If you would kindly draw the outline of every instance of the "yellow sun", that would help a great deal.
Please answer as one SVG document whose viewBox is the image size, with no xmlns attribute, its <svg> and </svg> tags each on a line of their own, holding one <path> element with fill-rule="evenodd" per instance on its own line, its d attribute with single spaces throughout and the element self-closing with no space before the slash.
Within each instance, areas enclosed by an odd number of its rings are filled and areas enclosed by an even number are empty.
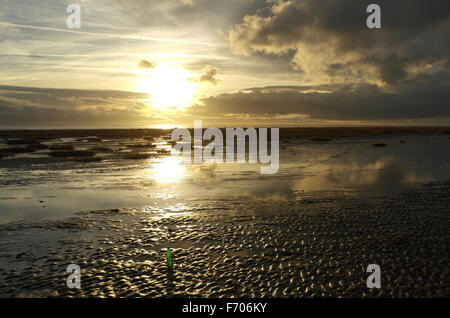
<svg viewBox="0 0 450 318">
<path fill-rule="evenodd" d="M 151 95 L 151 104 L 153 107 L 162 109 L 167 108 L 182 108 L 190 106 L 194 100 L 197 86 L 195 82 L 188 80 L 193 77 L 187 70 L 169 65 L 161 65 L 154 69 L 149 70 L 144 73 L 140 79 L 138 85 L 138 91 Z"/>
</svg>

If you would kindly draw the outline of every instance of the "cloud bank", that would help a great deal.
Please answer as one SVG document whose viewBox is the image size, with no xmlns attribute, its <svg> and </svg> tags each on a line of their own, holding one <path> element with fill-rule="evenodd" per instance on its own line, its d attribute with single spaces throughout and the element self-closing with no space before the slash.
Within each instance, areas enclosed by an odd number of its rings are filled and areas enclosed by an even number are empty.
<svg viewBox="0 0 450 318">
<path fill-rule="evenodd" d="M 420 0 L 381 0 L 376 2 L 382 7 L 382 28 L 374 30 L 366 28 L 366 7 L 372 2 L 363 0 L 322 1 L 312 0 L 291 0 L 287 1 L 272 1 L 268 10 L 254 14 L 246 15 L 240 23 L 229 29 L 228 38 L 232 50 L 237 54 L 248 56 L 257 53 L 273 55 L 292 54 L 291 63 L 293 68 L 304 72 L 312 82 L 325 82 L 362 81 L 394 86 L 402 80 L 410 79 L 422 73 L 436 72 L 448 69 L 450 45 L 450 2 L 445 0 L 424 1 Z"/>
<path fill-rule="evenodd" d="M 146 94 L 120 91 L 82 90 L 42 88 L 7 86 L 0 86 L 0 125 L 17 127 L 24 126 L 65 126 L 69 127 L 108 126 L 123 126 L 132 123 L 136 125 L 146 124 L 154 119 L 148 112 L 148 107 L 144 100 L 150 97 Z"/>
<path fill-rule="evenodd" d="M 317 119 L 347 121 L 361 121 L 428 118 L 450 117 L 450 108 L 445 101 L 450 100 L 450 77 L 448 73 L 441 73 L 430 76 L 423 75 L 413 81 L 403 81 L 397 88 L 395 93 L 383 91 L 375 84 L 335 84 L 311 86 L 297 86 L 251 88 L 235 93 L 223 94 L 202 99 L 203 105 L 195 105 L 191 111 L 199 116 L 205 116 L 214 114 L 219 115 L 273 116 L 277 115 L 296 114 Z"/>
</svg>

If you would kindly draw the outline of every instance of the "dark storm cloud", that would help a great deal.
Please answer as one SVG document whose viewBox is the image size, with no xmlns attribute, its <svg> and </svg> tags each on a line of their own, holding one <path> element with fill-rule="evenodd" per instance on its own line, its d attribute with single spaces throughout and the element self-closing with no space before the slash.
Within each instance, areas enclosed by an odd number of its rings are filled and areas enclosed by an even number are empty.
<svg viewBox="0 0 450 318">
<path fill-rule="evenodd" d="M 116 125 L 124 125 L 152 120 L 144 114 L 147 107 L 143 100 L 150 97 L 146 94 L 121 91 L 91 90 L 57 89 L 8 86 L 0 86 L 0 125 L 7 126 L 14 126 L 29 125 L 38 126 L 61 125 L 83 126 Z"/>
<path fill-rule="evenodd" d="M 374 1 L 349 0 L 328 1 L 314 0 L 292 0 L 290 1 L 273 1 L 271 14 L 267 16 L 256 14 L 245 16 L 242 22 L 232 27 L 229 32 L 229 41 L 234 52 L 238 54 L 250 55 L 256 52 L 263 52 L 267 54 L 284 54 L 294 50 L 296 53 L 292 60 L 294 67 L 305 70 L 315 76 L 327 75 L 332 76 L 357 77 L 362 73 L 372 81 L 380 79 L 391 86 L 416 73 L 410 70 L 439 65 L 441 61 L 446 61 L 450 46 L 450 1 L 444 0 L 425 1 L 421 0 L 383 0 L 375 1 L 382 7 L 382 28 L 374 30 L 366 28 L 366 7 Z M 337 73 L 335 68 L 338 64 L 341 68 Z"/>
<path fill-rule="evenodd" d="M 274 115 L 295 114 L 304 115 L 315 119 L 338 120 L 378 120 L 450 117 L 450 108 L 445 101 L 450 100 L 450 76 L 446 73 L 440 73 L 432 76 L 424 75 L 414 81 L 405 81 L 401 83 L 395 93 L 383 92 L 376 85 L 366 84 L 332 85 L 306 86 L 300 87 L 286 86 L 255 88 L 248 89 L 234 94 L 224 94 L 203 99 L 204 105 L 193 106 L 192 113 L 200 116 L 227 115 L 276 116 Z"/>
</svg>

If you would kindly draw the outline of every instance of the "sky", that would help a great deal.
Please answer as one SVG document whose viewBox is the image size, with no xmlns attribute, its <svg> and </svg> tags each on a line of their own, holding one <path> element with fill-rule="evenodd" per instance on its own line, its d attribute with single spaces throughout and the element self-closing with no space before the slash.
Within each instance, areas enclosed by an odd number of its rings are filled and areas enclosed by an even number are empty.
<svg viewBox="0 0 450 318">
<path fill-rule="evenodd" d="M 273 127 L 294 126 L 427 125 L 450 126 L 450 1 L 446 0 L 287 0 L 0 0 L 0 128 L 133 128 L 185 126 L 190 128 L 195 120 L 203 120 L 205 126 L 227 127 L 248 126 Z M 381 7 L 381 29 L 369 29 L 366 24 L 367 16 L 366 8 L 372 2 Z M 67 28 L 67 6 L 76 3 L 81 7 L 81 28 Z"/>
</svg>

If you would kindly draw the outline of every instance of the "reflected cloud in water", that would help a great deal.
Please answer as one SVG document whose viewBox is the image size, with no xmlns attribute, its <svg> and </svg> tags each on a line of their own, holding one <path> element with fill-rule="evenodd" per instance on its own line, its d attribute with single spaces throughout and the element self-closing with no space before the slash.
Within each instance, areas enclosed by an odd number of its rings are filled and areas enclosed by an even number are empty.
<svg viewBox="0 0 450 318">
<path fill-rule="evenodd" d="M 307 177 L 298 180 L 295 185 L 296 189 L 306 191 L 339 190 L 379 191 L 385 193 L 405 190 L 413 187 L 419 183 L 429 181 L 429 179 L 426 175 L 420 176 L 417 174 L 417 170 L 412 171 L 399 160 L 394 157 L 388 156 L 376 160 L 372 163 L 367 164 L 363 164 L 352 158 L 352 160 L 331 166 L 323 166 L 323 171 Z"/>
</svg>

